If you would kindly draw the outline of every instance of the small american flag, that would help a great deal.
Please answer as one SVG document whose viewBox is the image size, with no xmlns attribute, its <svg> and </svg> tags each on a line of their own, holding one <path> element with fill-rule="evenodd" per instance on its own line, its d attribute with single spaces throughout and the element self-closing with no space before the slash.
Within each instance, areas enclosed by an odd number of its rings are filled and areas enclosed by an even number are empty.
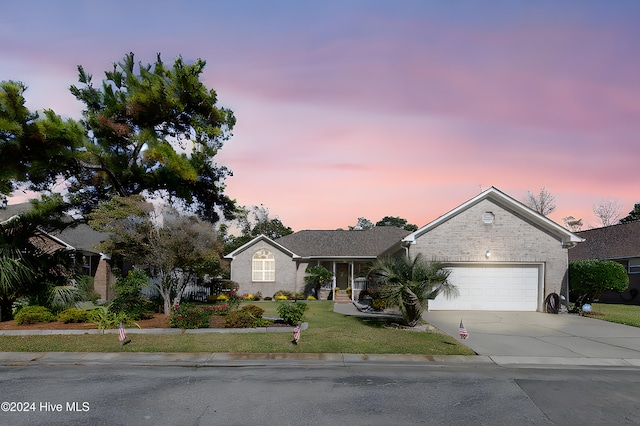
<svg viewBox="0 0 640 426">
<path fill-rule="evenodd" d="M 122 322 L 120 322 L 119 325 L 119 338 L 120 342 L 124 342 L 122 341 L 126 340 L 126 335 L 124 327 Z"/>
<path fill-rule="evenodd" d="M 300 338 L 300 328 L 298 324 L 294 329 L 293 332 L 293 343 L 296 344 Z"/>
<path fill-rule="evenodd" d="M 465 339 L 467 338 L 469 334 L 463 324 L 462 320 L 460 321 L 459 332 L 460 338 L 464 340 Z"/>
</svg>

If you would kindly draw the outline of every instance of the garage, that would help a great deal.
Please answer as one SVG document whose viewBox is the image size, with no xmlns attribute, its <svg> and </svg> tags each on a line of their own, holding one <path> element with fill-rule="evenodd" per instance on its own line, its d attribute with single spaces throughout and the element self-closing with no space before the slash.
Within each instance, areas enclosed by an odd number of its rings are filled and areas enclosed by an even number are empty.
<svg viewBox="0 0 640 426">
<path fill-rule="evenodd" d="M 432 311 L 439 310 L 474 310 L 497 311 L 536 311 L 538 307 L 539 295 L 539 265 L 516 265 L 510 264 L 508 265 L 469 265 L 452 267 L 448 268 L 451 272 L 448 280 L 458 288 L 459 296 L 448 298 L 442 294 L 429 301 L 428 309 Z"/>
</svg>

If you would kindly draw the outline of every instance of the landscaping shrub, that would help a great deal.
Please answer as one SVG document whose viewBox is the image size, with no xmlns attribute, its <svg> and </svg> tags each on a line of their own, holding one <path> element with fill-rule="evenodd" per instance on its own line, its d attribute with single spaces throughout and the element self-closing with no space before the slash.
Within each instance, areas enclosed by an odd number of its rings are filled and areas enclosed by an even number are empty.
<svg viewBox="0 0 640 426">
<path fill-rule="evenodd" d="M 237 291 L 236 290 L 232 290 L 229 294 L 228 296 L 227 303 L 231 311 L 236 310 L 240 305 L 242 301 L 242 299 L 237 295 Z"/>
<path fill-rule="evenodd" d="M 576 301 L 576 306 L 578 310 L 586 303 L 590 303 L 599 298 L 603 291 L 610 291 L 621 292 L 627 289 L 629 282 L 627 273 L 624 266 L 614 261 L 606 260 L 577 260 L 569 263 L 569 287 L 571 291 L 571 299 Z"/>
<path fill-rule="evenodd" d="M 229 293 L 235 290 L 236 292 L 239 288 L 239 284 L 235 282 L 227 279 L 218 280 L 220 279 L 216 279 L 210 283 L 211 290 L 211 294 L 224 294 Z"/>
<path fill-rule="evenodd" d="M 249 305 L 245 305 L 239 310 L 243 311 L 247 311 L 251 313 L 254 317 L 255 318 L 261 318 L 265 311 L 264 309 L 256 305 L 251 304 Z"/>
<path fill-rule="evenodd" d="M 218 316 L 223 316 L 228 314 L 229 312 L 229 305 L 225 303 L 223 304 L 217 304 L 211 307 L 202 308 L 209 312 L 213 315 Z"/>
<path fill-rule="evenodd" d="M 252 327 L 254 322 L 255 318 L 249 310 L 238 310 L 229 313 L 225 319 L 225 327 L 232 328 L 247 328 Z"/>
<path fill-rule="evenodd" d="M 175 328 L 187 329 L 208 328 L 210 323 L 211 312 L 209 311 L 189 303 L 186 303 L 177 305 L 172 308 L 168 320 L 170 327 Z"/>
<path fill-rule="evenodd" d="M 269 320 L 262 318 L 254 318 L 252 326 L 255 327 L 267 327 L 274 324 L 274 322 L 273 320 Z"/>
<path fill-rule="evenodd" d="M 305 271 L 305 275 L 304 279 L 305 283 L 305 294 L 310 295 L 317 297 L 317 296 L 322 285 L 329 283 L 333 280 L 333 274 L 329 270 L 324 267 L 320 265 L 314 266 L 308 266 Z"/>
<path fill-rule="evenodd" d="M 58 314 L 57 319 L 62 322 L 66 324 L 71 323 L 83 323 L 89 321 L 89 312 L 85 310 L 81 310 L 76 308 L 68 308 Z"/>
<path fill-rule="evenodd" d="M 109 307 L 102 306 L 88 312 L 89 321 L 97 325 L 99 330 L 112 329 L 117 328 L 121 322 L 126 326 L 131 324 L 133 321 L 129 318 L 125 312 L 120 312 L 116 313 L 110 310 Z"/>
<path fill-rule="evenodd" d="M 96 303 L 100 299 L 100 295 L 94 290 L 94 278 L 89 276 L 83 275 L 76 282 L 78 289 L 80 300 L 86 301 L 90 301 Z"/>
<path fill-rule="evenodd" d="M 277 311 L 278 315 L 282 318 L 285 323 L 291 325 L 296 325 L 300 323 L 303 317 L 305 312 L 308 308 L 308 305 L 305 303 L 293 302 L 295 303 L 283 303 L 278 306 Z"/>
<path fill-rule="evenodd" d="M 47 308 L 42 306 L 35 305 L 33 306 L 26 306 L 19 310 L 19 311 L 14 318 L 17 325 L 25 324 L 44 323 L 51 322 L 55 321 L 55 317 Z"/>
<path fill-rule="evenodd" d="M 371 308 L 377 311 L 381 311 L 387 308 L 387 304 L 386 300 L 382 299 L 372 299 L 370 304 Z"/>
<path fill-rule="evenodd" d="M 141 292 L 142 287 L 148 284 L 148 277 L 146 273 L 139 269 L 133 269 L 124 277 L 118 278 L 115 285 L 116 296 L 110 304 L 109 309 L 116 314 L 121 313 L 125 313 L 130 319 L 135 320 L 144 318 L 146 310 L 148 310 L 147 301 L 142 297 Z"/>
<path fill-rule="evenodd" d="M 294 298 L 294 293 L 291 292 L 286 290 L 279 290 L 274 294 L 273 299 L 276 300 L 293 300 Z"/>
<path fill-rule="evenodd" d="M 262 299 L 262 295 L 261 292 L 258 292 L 254 293 L 254 300 L 256 301 L 260 301 Z"/>
</svg>

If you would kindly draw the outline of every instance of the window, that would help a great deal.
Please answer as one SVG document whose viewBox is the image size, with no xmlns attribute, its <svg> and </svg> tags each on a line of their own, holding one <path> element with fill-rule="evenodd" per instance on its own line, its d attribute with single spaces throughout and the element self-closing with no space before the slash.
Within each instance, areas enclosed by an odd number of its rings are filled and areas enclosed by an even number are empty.
<svg viewBox="0 0 640 426">
<path fill-rule="evenodd" d="M 630 259 L 628 263 L 628 273 L 631 274 L 639 274 L 640 272 L 640 259 Z"/>
<path fill-rule="evenodd" d="M 252 260 L 252 281 L 259 282 L 271 282 L 275 281 L 275 259 L 273 254 L 268 249 L 261 249 L 254 254 Z"/>
</svg>

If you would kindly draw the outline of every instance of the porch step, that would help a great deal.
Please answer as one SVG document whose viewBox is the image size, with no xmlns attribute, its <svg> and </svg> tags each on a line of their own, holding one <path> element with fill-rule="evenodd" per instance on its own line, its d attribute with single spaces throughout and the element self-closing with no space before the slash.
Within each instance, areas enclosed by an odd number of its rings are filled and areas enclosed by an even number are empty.
<svg viewBox="0 0 640 426">
<path fill-rule="evenodd" d="M 352 303 L 351 297 L 345 292 L 341 292 L 337 294 L 336 294 L 334 298 L 334 303 Z"/>
</svg>

